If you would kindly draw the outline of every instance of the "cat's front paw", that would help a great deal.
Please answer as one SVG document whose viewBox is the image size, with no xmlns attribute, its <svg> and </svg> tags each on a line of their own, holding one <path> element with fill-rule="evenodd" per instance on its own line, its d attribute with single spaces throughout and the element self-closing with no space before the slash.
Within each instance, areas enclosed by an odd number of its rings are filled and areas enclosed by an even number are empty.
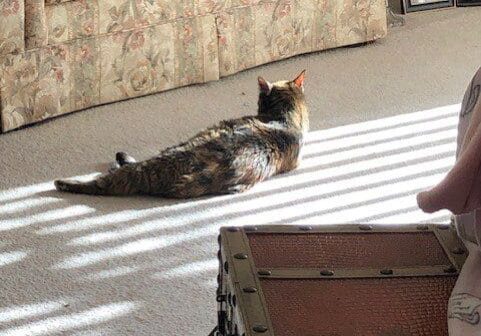
<svg viewBox="0 0 481 336">
<path fill-rule="evenodd" d="M 121 166 L 128 164 L 134 163 L 136 162 L 135 158 L 124 152 L 117 152 L 116 155 L 116 162 Z"/>
</svg>

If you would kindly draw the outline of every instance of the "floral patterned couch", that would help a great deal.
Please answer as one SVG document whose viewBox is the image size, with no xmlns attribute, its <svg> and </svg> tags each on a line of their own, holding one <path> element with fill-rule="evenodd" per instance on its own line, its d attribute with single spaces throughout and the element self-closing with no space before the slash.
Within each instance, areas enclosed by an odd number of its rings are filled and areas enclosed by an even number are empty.
<svg viewBox="0 0 481 336">
<path fill-rule="evenodd" d="M 0 104 L 1 128 L 3 132 L 58 115 L 92 106 L 170 89 L 190 84 L 210 81 L 258 65 L 299 54 L 378 39 L 386 34 L 385 0 L 0 0 Z"/>
</svg>

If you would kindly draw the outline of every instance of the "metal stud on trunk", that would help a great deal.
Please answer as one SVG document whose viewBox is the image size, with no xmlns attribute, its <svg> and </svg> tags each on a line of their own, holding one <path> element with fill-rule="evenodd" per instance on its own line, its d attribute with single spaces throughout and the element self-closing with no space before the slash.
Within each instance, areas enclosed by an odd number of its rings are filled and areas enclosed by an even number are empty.
<svg viewBox="0 0 481 336">
<path fill-rule="evenodd" d="M 234 258 L 240 260 L 244 260 L 248 258 L 247 254 L 243 253 L 238 253 L 234 255 Z"/>
</svg>

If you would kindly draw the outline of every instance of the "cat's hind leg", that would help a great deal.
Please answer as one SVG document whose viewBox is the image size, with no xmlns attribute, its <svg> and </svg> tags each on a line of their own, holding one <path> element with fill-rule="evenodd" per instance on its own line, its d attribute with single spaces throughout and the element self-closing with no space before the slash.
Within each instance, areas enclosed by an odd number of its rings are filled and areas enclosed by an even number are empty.
<svg viewBox="0 0 481 336">
<path fill-rule="evenodd" d="M 54 183 L 56 188 L 58 191 L 74 193 L 85 194 L 89 194 L 93 195 L 100 194 L 100 188 L 96 185 L 96 181 L 84 182 L 77 181 L 73 180 L 56 180 Z"/>
<path fill-rule="evenodd" d="M 137 160 L 128 154 L 124 152 L 117 152 L 116 155 L 116 162 L 121 166 L 137 162 Z"/>
<path fill-rule="evenodd" d="M 110 163 L 108 170 L 109 173 L 113 173 L 120 168 L 121 168 L 121 166 L 117 161 L 113 161 L 115 162 Z"/>
<path fill-rule="evenodd" d="M 130 195 L 142 193 L 145 188 L 146 187 L 142 184 L 144 172 L 139 168 L 137 164 L 133 164 L 129 165 L 125 165 L 111 173 L 100 175 L 92 180 L 84 182 L 82 181 L 60 179 L 55 181 L 55 188 L 59 191 L 82 194 L 119 196 L 124 195 Z"/>
<path fill-rule="evenodd" d="M 137 162 L 133 157 L 128 154 L 124 152 L 117 152 L 116 155 L 115 161 L 110 164 L 108 171 L 109 173 L 113 173 L 114 172 L 120 168 L 125 165 L 130 164 Z"/>
</svg>

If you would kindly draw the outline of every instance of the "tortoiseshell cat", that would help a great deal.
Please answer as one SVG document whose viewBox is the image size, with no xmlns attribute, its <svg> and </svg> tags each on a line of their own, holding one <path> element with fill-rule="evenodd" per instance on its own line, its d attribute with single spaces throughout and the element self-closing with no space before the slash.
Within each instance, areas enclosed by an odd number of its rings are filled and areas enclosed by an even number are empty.
<svg viewBox="0 0 481 336">
<path fill-rule="evenodd" d="M 304 88 L 305 70 L 294 81 L 281 81 L 272 84 L 260 77 L 258 81 L 260 90 L 257 115 L 224 121 L 199 133 L 188 141 L 162 151 L 159 155 L 144 161 L 138 162 L 125 153 L 117 153 L 118 168 L 89 182 L 62 180 L 55 181 L 56 190 L 68 192 L 97 195 L 121 195 L 144 194 L 173 198 L 192 198 L 204 195 L 227 194 L 242 192 L 256 184 L 274 175 L 290 171 L 298 167 L 300 159 L 300 151 L 303 144 L 303 138 L 309 127 L 308 112 L 305 101 Z"/>
</svg>

